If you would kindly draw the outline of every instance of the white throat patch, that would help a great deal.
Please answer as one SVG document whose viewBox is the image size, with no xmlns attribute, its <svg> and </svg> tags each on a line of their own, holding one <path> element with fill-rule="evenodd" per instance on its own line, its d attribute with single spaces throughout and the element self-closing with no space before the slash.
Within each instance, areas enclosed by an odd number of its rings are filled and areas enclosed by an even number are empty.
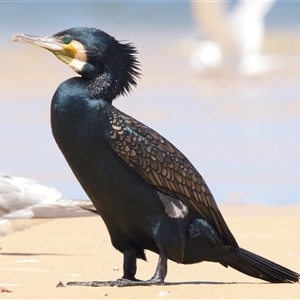
<svg viewBox="0 0 300 300">
<path fill-rule="evenodd" d="M 87 57 L 86 53 L 85 48 L 80 42 L 76 41 L 72 41 L 71 44 L 71 45 L 76 51 L 75 55 L 73 60 L 70 61 L 69 66 L 76 72 L 80 72 L 83 68 L 87 61 Z"/>
<path fill-rule="evenodd" d="M 83 68 L 86 63 L 86 62 L 81 61 L 75 58 L 69 63 L 69 66 L 76 72 L 80 72 Z"/>
</svg>

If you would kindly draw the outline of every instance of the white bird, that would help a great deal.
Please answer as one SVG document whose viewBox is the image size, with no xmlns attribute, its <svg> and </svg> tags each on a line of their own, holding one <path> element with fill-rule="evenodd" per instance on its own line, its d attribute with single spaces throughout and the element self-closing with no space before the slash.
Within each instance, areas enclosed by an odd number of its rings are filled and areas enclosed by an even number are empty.
<svg viewBox="0 0 300 300">
<path fill-rule="evenodd" d="M 252 76 L 273 68 L 276 61 L 269 55 L 262 55 L 261 51 L 264 39 L 265 30 L 264 19 L 267 14 L 274 4 L 275 0 L 267 1 L 241 1 L 237 2 L 231 11 L 227 11 L 226 2 L 222 1 L 213 2 L 201 1 L 192 1 L 192 9 L 195 21 L 202 32 L 206 35 L 207 39 L 190 42 L 191 47 L 190 56 L 190 65 L 192 69 L 199 72 L 216 69 L 223 67 L 234 67 L 242 74 L 246 76 Z"/>
<path fill-rule="evenodd" d="M 73 217 L 90 216 L 95 215 L 96 210 L 90 200 L 75 200 L 64 198 L 60 192 L 53 188 L 41 185 L 36 181 L 26 178 L 13 176 L 2 173 L 0 173 L 0 237 L 18 230 L 22 230 L 33 225 L 39 224 L 42 221 L 30 222 L 30 223 L 21 221 L 25 219 L 41 219 L 60 218 Z"/>
</svg>

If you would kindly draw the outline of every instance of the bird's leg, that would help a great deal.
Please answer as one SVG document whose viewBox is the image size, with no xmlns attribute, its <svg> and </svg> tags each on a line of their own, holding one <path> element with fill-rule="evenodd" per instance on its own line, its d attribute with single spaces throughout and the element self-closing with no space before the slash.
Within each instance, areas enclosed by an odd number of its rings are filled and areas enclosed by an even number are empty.
<svg viewBox="0 0 300 300">
<path fill-rule="evenodd" d="M 164 250 L 163 252 L 161 248 L 160 251 L 159 258 L 156 270 L 154 276 L 147 282 L 154 282 L 151 284 L 163 284 L 166 276 L 167 274 L 167 258 L 165 255 Z"/>
<path fill-rule="evenodd" d="M 124 261 L 123 265 L 124 273 L 123 277 L 115 281 L 99 281 L 77 282 L 68 282 L 67 285 L 78 286 L 91 286 L 95 287 L 106 286 L 116 286 L 120 287 L 135 286 L 144 286 L 164 284 L 163 283 L 167 273 L 167 258 L 163 250 L 160 248 L 159 258 L 156 270 L 154 276 L 150 280 L 142 281 L 135 278 L 136 268 L 136 250 L 128 250 L 124 252 Z"/>
<path fill-rule="evenodd" d="M 137 268 L 136 261 L 136 250 L 132 249 L 134 250 L 127 250 L 124 252 L 123 271 L 124 273 L 122 279 L 130 280 L 134 281 L 138 281 L 135 277 L 136 272 Z"/>
</svg>

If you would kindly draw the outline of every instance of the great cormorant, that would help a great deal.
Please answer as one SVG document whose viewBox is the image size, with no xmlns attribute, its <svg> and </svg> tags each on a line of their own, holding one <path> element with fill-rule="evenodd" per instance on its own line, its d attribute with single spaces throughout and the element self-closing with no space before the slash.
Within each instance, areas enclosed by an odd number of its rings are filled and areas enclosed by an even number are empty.
<svg viewBox="0 0 300 300">
<path fill-rule="evenodd" d="M 98 286 L 107 285 L 128 286 L 162 284 L 167 274 L 167 259 L 173 260 L 178 263 L 189 264 L 204 261 L 218 262 L 226 267 L 230 266 L 248 275 L 274 283 L 299 281 L 299 274 L 239 247 L 234 237 L 227 226 L 209 189 L 202 177 L 185 156 L 174 146 L 157 132 L 112 106 L 112 101 L 120 95 L 130 92 L 140 74 L 139 64 L 136 57 L 136 50 L 130 43 L 121 43 L 103 31 L 93 28 L 72 28 L 47 37 L 35 37 L 22 34 L 17 34 L 12 37 L 12 41 L 34 44 L 49 50 L 81 76 L 71 78 L 60 84 L 53 97 L 51 107 L 51 122 L 53 134 L 56 141 L 72 170 L 106 224 L 113 246 L 124 255 L 123 278 L 114 281 L 73 282 L 69 285 L 89 285 Z M 137 258 L 146 260 L 145 249 L 158 253 L 159 257 L 158 264 L 154 275 L 150 280 L 140 281 L 135 278 Z"/>
</svg>

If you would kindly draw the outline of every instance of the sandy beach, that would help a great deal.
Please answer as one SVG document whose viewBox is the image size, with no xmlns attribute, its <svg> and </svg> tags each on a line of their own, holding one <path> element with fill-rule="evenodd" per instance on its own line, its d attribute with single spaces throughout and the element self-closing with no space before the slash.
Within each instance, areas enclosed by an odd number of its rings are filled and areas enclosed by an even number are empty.
<svg viewBox="0 0 300 300">
<path fill-rule="evenodd" d="M 161 286 L 120 288 L 114 287 L 56 287 L 60 280 L 64 285 L 69 281 L 113 280 L 122 276 L 122 255 L 112 247 L 106 227 L 99 216 L 73 219 L 57 219 L 47 221 L 20 232 L 14 233 L 0 239 L 0 269 L 1 275 L 0 286 L 9 289 L 10 293 L 0 293 L 1 299 L 96 299 L 101 298 L 112 299 L 116 298 L 137 299 L 175 299 L 179 298 L 228 299 L 300 299 L 300 284 L 270 284 L 242 274 L 232 269 L 227 269 L 218 264 L 210 263 L 204 263 L 186 266 L 177 264 L 169 261 L 166 284 Z M 300 272 L 300 206 L 260 206 L 236 204 L 227 204 L 220 207 L 223 214 L 239 245 L 296 271 Z M 139 261 L 137 277 L 141 279 L 148 279 L 153 275 L 157 261 L 157 255 L 147 251 L 148 262 Z M 28 220 L 28 226 L 33 221 Z"/>
<path fill-rule="evenodd" d="M 300 155 L 300 84 L 300 75 L 299 3 L 290 2 L 285 5 L 293 9 L 284 10 L 285 1 L 277 1 L 277 7 L 266 24 L 266 36 L 261 53 L 277 62 L 270 70 L 249 78 L 242 76 L 233 66 L 214 72 L 194 73 L 189 66 L 190 51 L 189 42 L 200 36 L 192 18 L 188 1 L 172 2 L 170 8 L 167 2 L 124 1 L 78 2 L 12 2 L 1 3 L 0 27 L 3 33 L 0 37 L 1 50 L 0 140 L 0 171 L 13 175 L 36 179 L 42 184 L 56 188 L 67 198 L 83 199 L 87 197 L 74 176 L 53 139 L 50 124 L 50 102 L 57 85 L 76 74 L 47 51 L 26 45 L 9 43 L 11 35 L 21 32 L 36 35 L 48 35 L 73 26 L 98 27 L 122 41 L 133 42 L 137 49 L 143 75 L 139 81 L 138 86 L 129 97 L 121 97 L 115 103 L 116 107 L 158 131 L 183 152 L 205 179 L 219 204 L 222 214 L 240 246 L 300 273 Z M 115 287 L 74 287 L 65 285 L 70 281 L 114 280 L 122 276 L 123 257 L 111 244 L 107 229 L 99 216 L 81 218 L 21 221 L 29 228 L 0 238 L 0 299 L 215 299 L 300 299 L 300 284 L 270 284 L 216 264 L 206 263 L 185 266 L 169 261 L 166 282 L 163 286 L 119 288 Z M 147 251 L 148 262 L 138 261 L 137 278 L 145 280 L 153 276 L 159 256 Z M 61 282 L 63 287 L 56 287 Z"/>
</svg>

